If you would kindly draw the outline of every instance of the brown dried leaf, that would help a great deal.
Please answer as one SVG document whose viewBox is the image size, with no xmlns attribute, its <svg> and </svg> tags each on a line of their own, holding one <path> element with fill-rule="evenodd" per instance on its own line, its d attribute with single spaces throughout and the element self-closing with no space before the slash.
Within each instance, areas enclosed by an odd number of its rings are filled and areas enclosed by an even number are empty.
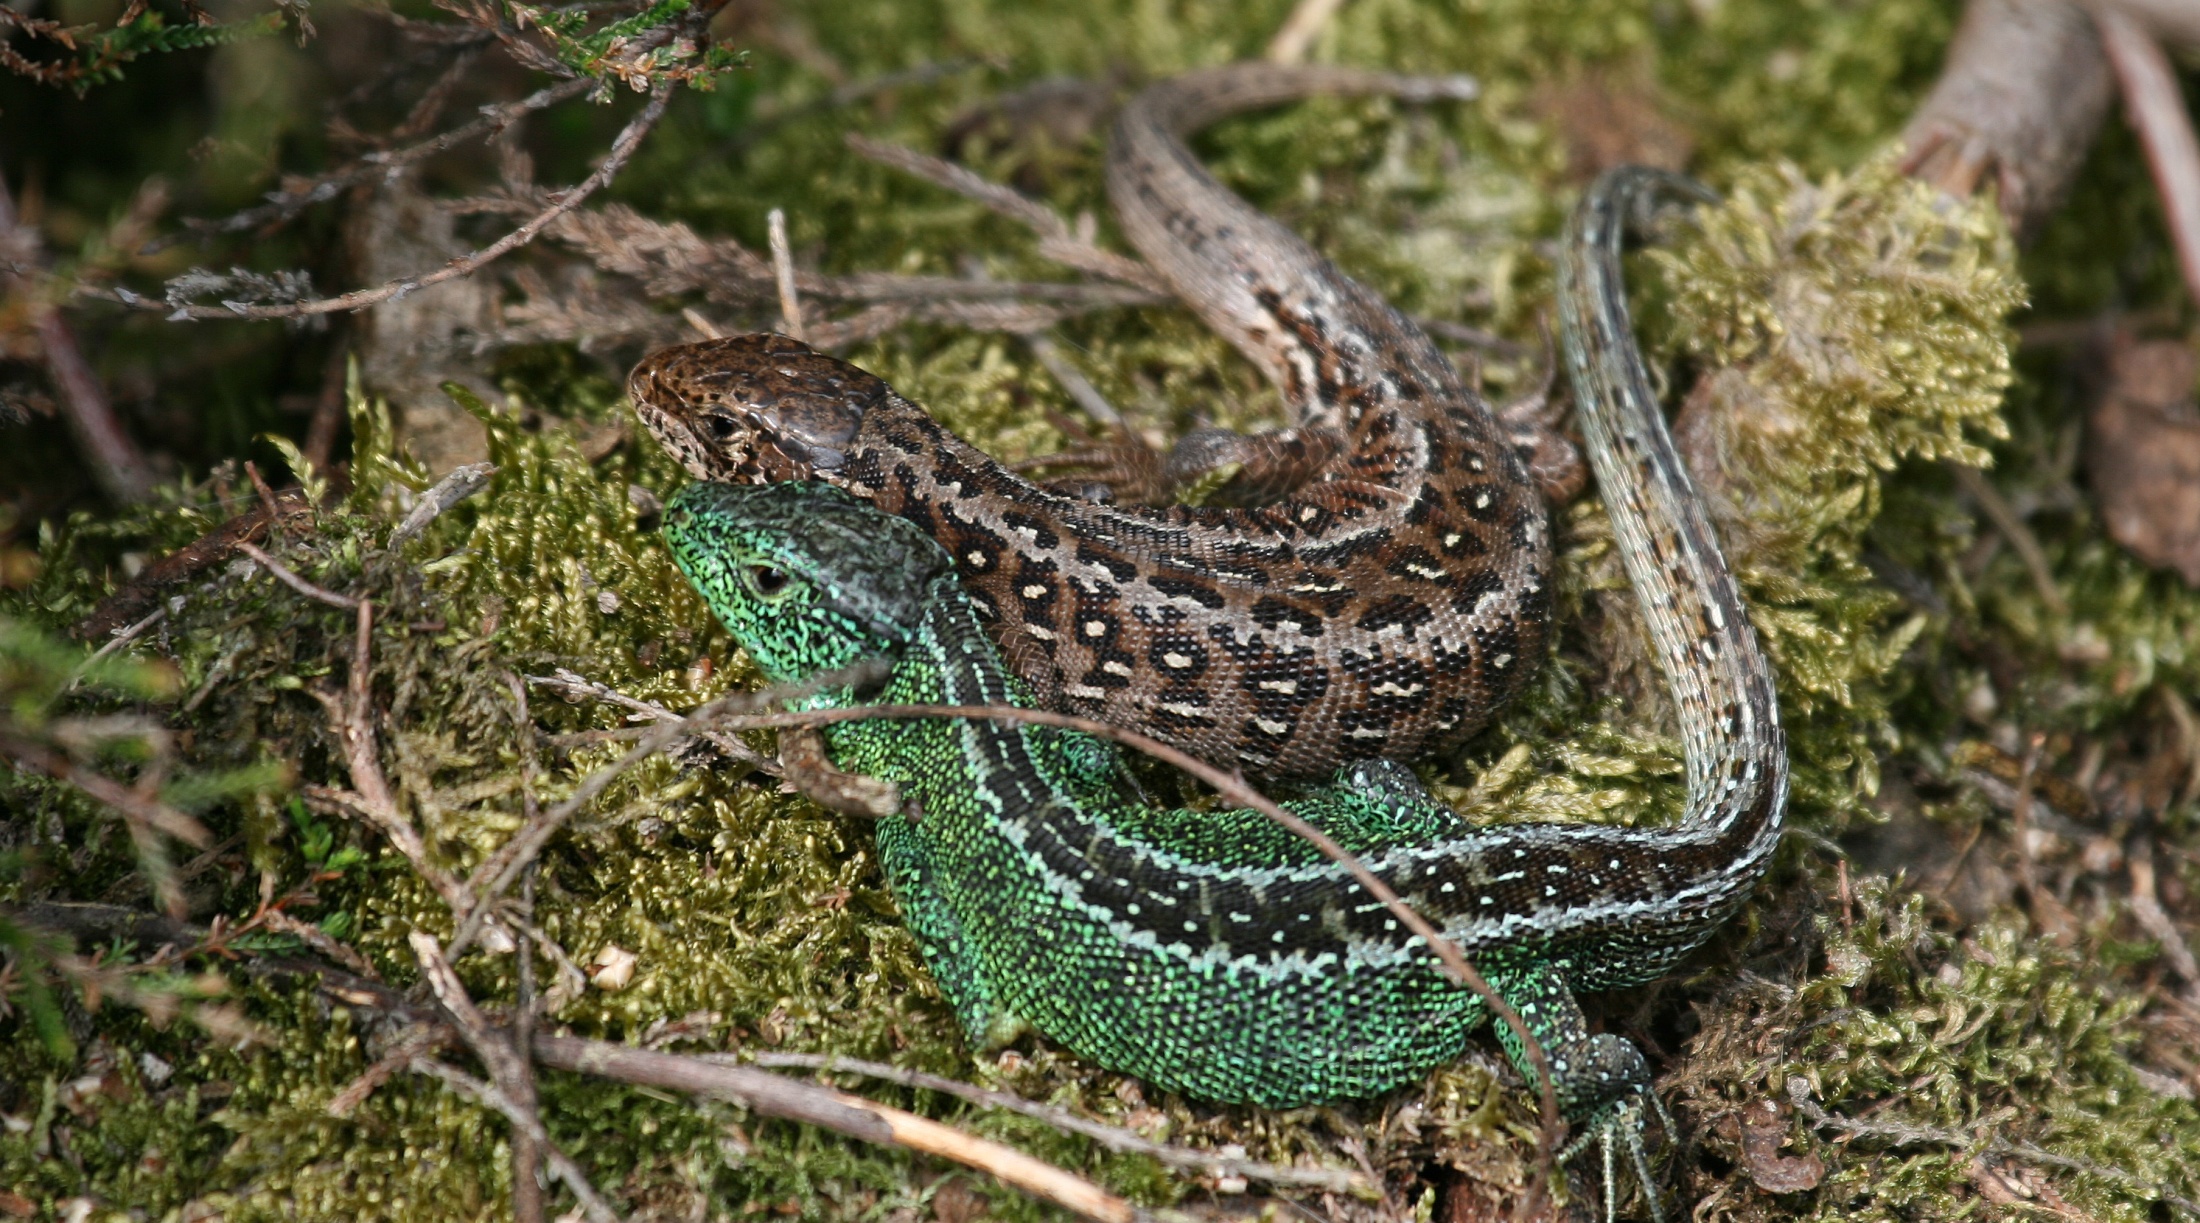
<svg viewBox="0 0 2200 1223">
<path fill-rule="evenodd" d="M 1755 1185 L 1765 1192 L 1779 1194 L 1803 1192 L 1815 1188 L 1824 1178 L 1826 1171 L 1823 1161 L 1813 1152 L 1806 1150 L 1800 1155 L 1788 1156 L 1778 1153 L 1789 1137 L 1789 1105 L 1762 1098 L 1745 1107 L 1740 1116 L 1744 1162 Z"/>
<path fill-rule="evenodd" d="M 2141 342 L 2120 335 L 2110 352 L 2107 388 L 2089 416 L 2088 470 L 2095 497 L 2110 535 L 2146 563 L 2178 572 L 2191 587 L 2200 588 L 2200 409 L 2196 409 L 2193 392 L 2200 359 L 2186 343 L 2175 341 Z"/>
<path fill-rule="evenodd" d="M 1570 177 L 1585 184 L 1604 170 L 1625 164 L 1642 164 L 1670 170 L 1683 169 L 1693 152 L 1694 138 L 1686 128 L 1666 115 L 1654 86 L 1643 80 L 1617 79 L 1609 75 L 1593 73 L 1565 83 L 1546 85 L 1536 91 L 1533 104 L 1538 114 L 1556 128 L 1567 151 Z"/>
</svg>

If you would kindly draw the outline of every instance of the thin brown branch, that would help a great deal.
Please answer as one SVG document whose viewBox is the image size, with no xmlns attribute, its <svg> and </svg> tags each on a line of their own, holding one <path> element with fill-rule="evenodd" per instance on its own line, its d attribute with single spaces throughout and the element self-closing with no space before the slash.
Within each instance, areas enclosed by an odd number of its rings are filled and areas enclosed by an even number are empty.
<svg viewBox="0 0 2200 1223">
<path fill-rule="evenodd" d="M 984 1107 L 1001 1109 L 1037 1119 L 1064 1131 L 1092 1139 L 1111 1151 L 1147 1156 L 1170 1167 L 1219 1177 L 1234 1176 L 1279 1186 L 1313 1188 L 1338 1193 L 1367 1194 L 1376 1188 L 1364 1175 L 1334 1169 L 1287 1167 L 1154 1142 L 1126 1129 L 1087 1119 L 1062 1108 L 940 1076 L 881 1063 L 829 1054 L 761 1052 L 745 1060 L 758 1067 L 814 1069 L 821 1072 L 857 1074 L 911 1088 L 939 1092 Z M 699 1055 L 714 1064 L 741 1064 L 733 1055 Z"/>
<path fill-rule="evenodd" d="M 515 1137 L 515 1158 L 520 1143 L 555 1170 L 593 1216 L 610 1216 L 609 1208 L 568 1157 L 548 1137 L 537 1110 L 537 1093 L 532 1072 L 532 1059 L 514 1034 L 492 1030 L 486 1017 L 472 1001 L 433 935 L 416 929 L 407 936 L 427 984 L 466 1042 L 488 1071 L 493 1085 L 504 1096 L 505 1104 L 499 1106 L 512 1121 Z"/>
<path fill-rule="evenodd" d="M 608 686 L 588 680 L 567 669 L 559 668 L 550 676 L 527 676 L 527 683 L 617 706 L 654 722 L 687 723 L 690 718 L 674 712 L 657 703 L 635 699 Z M 740 740 L 726 733 L 703 729 L 690 731 L 733 760 L 776 777 L 783 772 L 777 762 L 756 751 Z"/>
<path fill-rule="evenodd" d="M 774 208 L 767 215 L 768 240 L 778 300 L 782 333 L 798 341 L 807 339 L 783 210 Z"/>
<path fill-rule="evenodd" d="M 662 118 L 674 87 L 659 84 L 641 110 L 618 135 L 601 165 L 580 183 L 555 196 L 554 202 L 496 241 L 436 269 L 334 297 L 275 305 L 246 304 L 213 306 L 186 304 L 170 309 L 167 317 L 178 320 L 239 319 L 256 320 L 291 319 L 363 309 L 405 294 L 468 275 L 509 252 L 527 244 L 558 219 L 573 210 L 618 175 L 641 142 Z M 165 304 L 131 296 L 128 303 L 148 309 L 168 310 Z"/>
<path fill-rule="evenodd" d="M 2161 47 L 2138 20 L 2110 2 L 2091 9 L 2106 53 L 2120 85 L 2129 118 L 2147 154 L 2190 299 L 2200 303 L 2200 147 L 2172 67 Z"/>
<path fill-rule="evenodd" d="M 42 242 L 36 232 L 22 225 L 4 178 L 0 178 L 0 239 L 10 242 L 26 259 L 14 271 L 18 294 L 27 304 L 49 372 L 60 395 L 66 421 L 97 482 L 113 500 L 126 504 L 140 502 L 149 497 L 155 480 L 150 465 L 122 425 L 99 378 L 84 357 L 71 328 L 46 296 L 49 287 Z"/>
<path fill-rule="evenodd" d="M 2053 614 L 2068 617 L 2070 608 L 2054 577 L 2052 569 L 2037 539 L 2011 504 L 1978 469 L 1959 463 L 1949 463 L 1948 467 L 1959 488 L 1974 501 L 2016 552 L 2026 568 L 2040 598 Z"/>
<path fill-rule="evenodd" d="M 432 862 L 421 834 L 402 813 L 380 763 L 371 691 L 372 604 L 362 599 L 356 603 L 356 634 L 348 681 L 344 692 L 310 690 L 325 709 L 331 729 L 342 746 L 354 789 L 349 793 L 308 786 L 301 793 L 308 803 L 354 815 L 383 834 L 415 870 L 456 911 L 464 900 L 457 880 Z"/>
<path fill-rule="evenodd" d="M 322 383 L 301 451 L 308 463 L 317 470 L 327 470 L 333 457 L 338 434 L 344 422 L 348 405 L 348 376 L 352 353 L 344 332 L 340 331 L 331 344 L 324 366 Z"/>
<path fill-rule="evenodd" d="M 213 842 L 210 832 L 197 819 L 160 801 L 156 795 L 122 783 L 80 766 L 47 746 L 0 730 L 0 756 L 19 768 L 64 782 L 121 814 L 163 910 L 179 918 L 184 910 L 184 898 L 157 834 L 164 834 L 201 849 Z"/>
<path fill-rule="evenodd" d="M 161 606 L 140 620 L 119 630 L 74 669 L 64 691 L 72 689 L 98 664 L 123 648 L 152 627 L 166 619 L 169 610 Z"/>
<path fill-rule="evenodd" d="M 327 589 L 310 582 L 250 542 L 238 541 L 234 547 L 256 562 L 272 576 L 301 595 L 342 610 L 358 610 L 362 605 L 360 600 Z"/>
<path fill-rule="evenodd" d="M 1292 64 L 1302 62 L 1316 40 L 1342 6 L 1345 0 L 1300 0 L 1272 38 L 1262 57 L 1271 63 Z"/>
<path fill-rule="evenodd" d="M 1034 332 L 1024 337 L 1032 354 L 1054 379 L 1093 420 L 1114 428 L 1123 428 L 1124 418 L 1097 388 L 1061 353 L 1059 344 L 1043 332 Z"/>
<path fill-rule="evenodd" d="M 719 1065 L 691 1057 L 578 1038 L 539 1033 L 534 1040 L 534 1054 L 546 1066 L 629 1083 L 737 1100 L 759 1114 L 797 1121 L 881 1145 L 893 1145 L 945 1158 L 980 1170 L 1031 1195 L 1099 1223 L 1135 1223 L 1153 1216 L 1081 1177 L 1013 1149 L 902 1110 L 751 1067 Z"/>
<path fill-rule="evenodd" d="M 231 557 L 238 542 L 264 538 L 274 528 L 308 521 L 314 508 L 302 489 L 290 489 L 276 495 L 277 510 L 273 518 L 265 507 L 257 507 L 234 517 L 196 541 L 147 565 L 129 584 L 100 602 L 93 612 L 71 629 L 72 635 L 84 640 L 98 640 L 141 618 L 160 605 L 167 589 Z"/>
<path fill-rule="evenodd" d="M 619 1223 L 620 1217 L 593 1186 L 582 1169 L 553 1142 L 532 1109 L 525 1108 L 494 1084 L 475 1079 L 441 1062 L 423 1056 L 411 1064 L 411 1070 L 437 1079 L 455 1091 L 503 1114 L 511 1125 L 539 1146 L 550 1168 L 575 1196 L 591 1223 Z"/>
<path fill-rule="evenodd" d="M 515 1133 L 511 1153 L 513 1182 L 512 1197 L 514 1223 L 544 1223 L 547 1213 L 538 1175 L 546 1152 L 531 1137 Z M 512 1047 L 525 1052 L 531 1066 L 533 1037 L 537 1026 L 533 950 L 534 940 L 523 929 L 516 950 L 516 1003 L 513 1014 Z M 528 712 L 524 685 L 515 677 L 509 677 L 518 707 L 518 725 L 529 741 L 523 749 L 523 803 L 526 816 L 533 817 L 532 775 L 533 771 L 532 720 Z M 522 906 L 528 923 L 534 918 L 536 868 L 532 866 L 522 879 Z"/>
<path fill-rule="evenodd" d="M 851 133 L 844 139 L 851 149 L 866 158 L 913 175 L 978 202 L 994 212 L 1031 228 L 1038 239 L 1038 252 L 1044 257 L 1071 268 L 1139 288 L 1173 301 L 1171 287 L 1145 263 L 1095 246 L 1077 236 L 1069 225 L 1047 205 L 1004 186 L 990 182 L 960 166 L 908 148 Z"/>
<path fill-rule="evenodd" d="M 1022 1191 L 1104 1223 L 1166 1223 L 1184 1216 L 1144 1211 L 1075 1174 L 937 1122 L 814 1083 L 750 1066 L 725 1065 L 701 1058 L 649 1051 L 611 1043 L 537 1032 L 530 1043 L 533 1057 L 541 1066 L 623 1082 L 736 1100 L 759 1114 L 808 1124 L 867 1142 L 897 1146 L 945 1158 L 989 1174 Z M 393 1049 L 330 1102 L 347 1113 L 392 1073 L 407 1066 L 436 1077 L 525 1126 L 521 1109 L 490 1085 L 426 1058 L 461 1037 L 452 1014 L 423 1006 L 392 987 L 307 959 L 270 955 L 239 948 L 249 972 L 309 978 L 332 1001 L 384 1015 L 409 1025 Z M 113 906 L 35 904 L 19 910 L 26 923 L 88 939 L 131 937 L 143 942 L 205 947 L 210 933 L 206 928 Z M 548 1134 L 536 1132 L 549 1153 Z M 469 1000 L 460 1005 L 479 1015 Z M 491 1040 L 500 1033 L 484 1027 Z"/>
<path fill-rule="evenodd" d="M 384 1083 L 419 1060 L 452 1043 L 453 1035 L 447 1027 L 414 1024 L 391 1048 L 330 1098 L 324 1108 L 329 1117 L 347 1118 Z M 360 1005 L 354 990 L 351 1004 Z"/>
<path fill-rule="evenodd" d="M 137 822 L 198 848 L 205 848 L 213 840 L 209 831 L 195 818 L 119 782 L 80 767 L 61 754 L 12 734 L 0 731 L 0 752 L 20 767 L 63 781 Z"/>
<path fill-rule="evenodd" d="M 384 178 L 403 169 L 425 161 L 473 139 L 494 135 L 526 115 L 587 94 L 600 83 L 585 76 L 551 85 L 515 102 L 483 106 L 477 119 L 406 148 L 369 153 L 357 162 L 267 195 L 269 202 L 216 221 L 186 221 L 187 226 L 204 234 L 245 232 L 289 219 L 314 204 L 333 199 L 352 186 Z M 149 253 L 173 243 L 173 239 L 149 247 Z"/>
<path fill-rule="evenodd" d="M 2157 888 L 2152 836 L 2143 833 L 2133 839 L 2127 851 L 2127 865 L 2132 884 L 2130 906 L 2134 919 L 2160 949 L 2163 964 L 2184 983 L 2183 997 L 2189 1002 L 2200 1006 L 2200 962 L 2160 901 Z"/>
</svg>

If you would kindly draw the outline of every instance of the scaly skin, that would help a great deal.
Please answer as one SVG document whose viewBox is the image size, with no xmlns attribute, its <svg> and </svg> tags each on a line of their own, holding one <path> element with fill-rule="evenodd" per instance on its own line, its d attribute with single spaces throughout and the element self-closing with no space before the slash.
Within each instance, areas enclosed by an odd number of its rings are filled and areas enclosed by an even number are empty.
<svg viewBox="0 0 2200 1223">
<path fill-rule="evenodd" d="M 1413 759 L 1471 734 L 1524 685 L 1545 649 L 1550 535 L 1538 493 L 1490 409 L 1419 329 L 1284 228 L 1215 183 L 1186 151 L 1180 135 L 1229 113 L 1323 91 L 1466 97 L 1458 79 L 1420 80 L 1343 69 L 1243 65 L 1188 74 L 1146 90 L 1124 108 L 1110 146 L 1107 183 L 1127 235 L 1205 321 L 1262 366 L 1292 405 L 1293 428 L 1252 439 L 1202 431 L 1179 449 L 1178 475 L 1240 463 L 1241 492 L 1281 498 L 1253 508 L 1107 506 L 1033 485 L 946 431 L 880 379 L 781 336 L 744 336 L 663 349 L 636 366 L 628 385 L 639 416 L 695 476 L 724 481 L 822 479 L 918 524 L 944 545 L 1006 658 L 1047 705 L 1145 731 L 1205 758 L 1230 760 L 1261 777 L 1320 777 L 1349 759 Z"/>
<path fill-rule="evenodd" d="M 1113 747 L 1077 732 L 974 720 L 931 719 L 835 723 L 825 734 L 840 767 L 898 784 L 911 814 L 878 822 L 881 861 L 930 966 L 974 1042 L 1030 1026 L 1099 1063 L 1205 1099 L 1283 1108 L 1381 1093 L 1457 1055 L 1487 1012 L 1479 997 L 1445 979 L 1429 951 L 1341 869 L 1251 811 L 1163 811 L 1126 801 L 1112 787 Z M 1646 1062 L 1624 1038 L 1589 1034 L 1571 991 L 1639 984 L 1665 972 L 1744 902 L 1777 845 L 1786 795 L 1786 758 L 1769 671 L 1630 344 L 1616 268 L 1622 214 L 1666 180 L 1623 172 L 1598 183 L 1576 216 L 1561 282 L 1567 348 L 1603 492 L 1683 728 L 1689 790 L 1685 817 L 1670 829 L 1537 824 L 1472 829 L 1426 795 L 1400 765 L 1350 765 L 1332 790 L 1295 804 L 1455 942 L 1518 1011 L 1547 1055 L 1563 1113 L 1604 1144 L 1608 1171 L 1617 1137 L 1648 1186 L 1637 1126 L 1651 1087 Z M 880 693 L 821 692 L 811 707 L 865 704 L 1023 705 L 1027 697 L 999 657 L 946 552 L 918 526 L 828 486 L 693 484 L 669 504 L 664 532 L 678 563 L 769 677 L 793 681 L 876 657 L 893 663 Z M 1507 1029 L 1499 1039 L 1531 1080 L 1536 1071 Z"/>
</svg>

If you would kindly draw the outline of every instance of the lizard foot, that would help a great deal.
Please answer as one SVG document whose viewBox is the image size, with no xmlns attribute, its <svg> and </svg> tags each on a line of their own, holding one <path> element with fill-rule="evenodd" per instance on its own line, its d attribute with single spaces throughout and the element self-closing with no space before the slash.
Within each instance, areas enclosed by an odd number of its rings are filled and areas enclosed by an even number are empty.
<svg viewBox="0 0 2200 1223">
<path fill-rule="evenodd" d="M 1560 1152 L 1560 1164 L 1568 1164 L 1594 1144 L 1601 1156 L 1605 1223 L 1615 1223 L 1619 1196 L 1619 1156 L 1624 1152 L 1631 1171 L 1640 1186 L 1652 1223 L 1665 1223 L 1659 1183 L 1652 1170 L 1644 1139 L 1645 1107 L 1656 1113 L 1667 1136 L 1675 1132 L 1670 1114 L 1654 1091 L 1645 1086 L 1638 1092 L 1614 1102 L 1584 1125 L 1580 1134 Z"/>
</svg>

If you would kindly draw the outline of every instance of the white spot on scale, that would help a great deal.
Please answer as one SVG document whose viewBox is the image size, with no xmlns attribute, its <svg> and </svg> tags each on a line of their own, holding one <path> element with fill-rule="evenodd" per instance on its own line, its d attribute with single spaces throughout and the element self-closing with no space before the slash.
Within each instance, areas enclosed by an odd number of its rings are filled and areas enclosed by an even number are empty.
<svg viewBox="0 0 2200 1223">
<path fill-rule="evenodd" d="M 1476 497 L 1476 508 L 1487 508 L 1491 500 L 1489 493 L 1483 492 Z"/>
<path fill-rule="evenodd" d="M 1257 684 L 1257 688 L 1264 691 L 1271 691 L 1287 695 L 1295 694 L 1298 686 L 1295 680 L 1286 680 L 1282 681 L 1261 681 Z"/>
<path fill-rule="evenodd" d="M 1127 678 L 1133 675 L 1132 669 L 1127 665 L 1116 660 L 1105 660 L 1101 665 L 1101 669 L 1107 673 Z"/>
<path fill-rule="evenodd" d="M 1174 652 L 1166 652 L 1163 656 L 1163 662 L 1169 667 L 1179 669 L 1190 667 L 1193 659 L 1186 655 Z"/>
<path fill-rule="evenodd" d="M 966 554 L 966 561 L 972 568 L 982 568 L 989 562 L 986 553 L 974 550 Z"/>
<path fill-rule="evenodd" d="M 1038 625 L 1027 625 L 1026 630 L 1033 637 L 1041 640 L 1050 641 L 1056 640 L 1056 635 L 1050 630 Z"/>
<path fill-rule="evenodd" d="M 1041 599 L 1048 593 L 1048 588 L 1041 584 L 1029 584 L 1022 588 L 1021 593 L 1025 599 Z"/>
<path fill-rule="evenodd" d="M 1254 718 L 1254 725 L 1264 733 L 1272 735 L 1281 735 L 1290 730 L 1290 723 L 1261 718 Z"/>
<path fill-rule="evenodd" d="M 1098 638 L 1106 635 L 1108 625 L 1102 620 L 1092 620 L 1084 623 L 1083 627 L 1085 634 L 1089 637 Z"/>
</svg>

